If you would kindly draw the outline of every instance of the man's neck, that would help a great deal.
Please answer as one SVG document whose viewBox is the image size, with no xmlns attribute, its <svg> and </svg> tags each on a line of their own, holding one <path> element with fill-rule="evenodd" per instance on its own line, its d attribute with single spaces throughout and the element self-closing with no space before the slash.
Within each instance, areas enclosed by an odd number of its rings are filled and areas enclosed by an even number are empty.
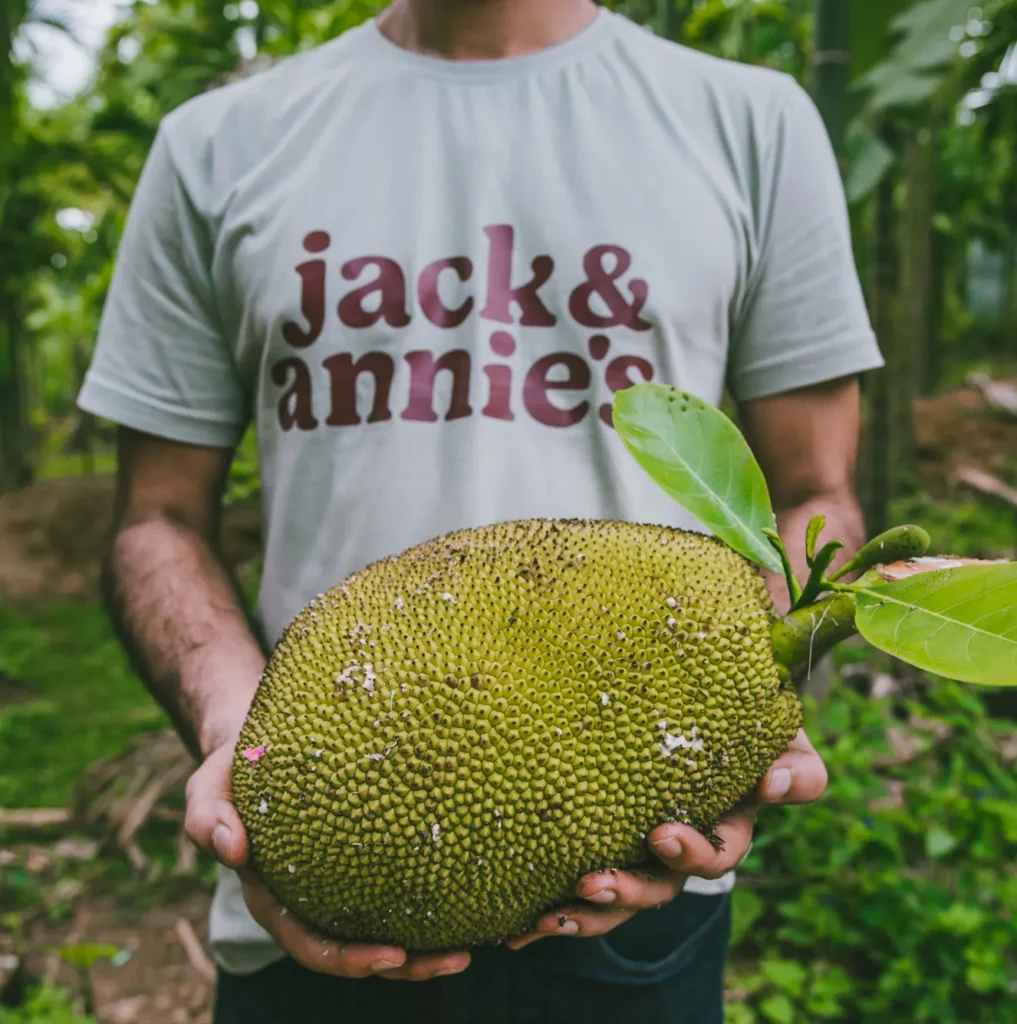
<svg viewBox="0 0 1017 1024">
<path fill-rule="evenodd" d="M 378 19 L 378 27 L 393 43 L 409 51 L 451 60 L 491 60 L 519 56 L 548 48 L 568 40 L 590 25 L 597 15 L 597 8 L 593 0 L 395 0 Z"/>
</svg>

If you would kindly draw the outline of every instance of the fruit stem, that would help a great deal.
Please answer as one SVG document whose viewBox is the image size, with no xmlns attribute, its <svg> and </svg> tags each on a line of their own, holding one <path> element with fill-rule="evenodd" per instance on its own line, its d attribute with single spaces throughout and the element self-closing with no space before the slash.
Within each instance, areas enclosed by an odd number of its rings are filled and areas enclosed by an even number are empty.
<svg viewBox="0 0 1017 1024">
<path fill-rule="evenodd" d="M 833 647 L 857 632 L 855 625 L 856 596 L 849 592 L 841 592 L 772 621 L 771 635 L 775 660 L 789 671 L 805 663 L 810 665 Z"/>
</svg>

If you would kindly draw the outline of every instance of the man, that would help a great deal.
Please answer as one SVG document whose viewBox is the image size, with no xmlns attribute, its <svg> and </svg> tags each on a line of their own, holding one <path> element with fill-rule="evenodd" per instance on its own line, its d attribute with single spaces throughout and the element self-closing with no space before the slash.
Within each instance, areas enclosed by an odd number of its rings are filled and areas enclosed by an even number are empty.
<svg viewBox="0 0 1017 1024">
<path fill-rule="evenodd" d="M 665 824 L 648 837 L 658 870 L 581 879 L 574 902 L 507 947 L 418 957 L 393 948 L 323 940 L 282 910 L 248 866 L 245 833 L 228 797 L 232 747 L 272 643 L 309 599 L 365 564 L 456 528 L 526 517 L 590 516 L 697 526 L 636 467 L 611 427 L 611 394 L 643 379 L 673 383 L 716 403 L 728 385 L 768 478 L 783 534 L 799 547 L 809 518 L 820 511 L 850 548 L 863 539 L 852 483 L 859 414 L 857 373 L 881 365 L 853 267 L 843 193 L 825 130 L 806 94 L 786 76 L 688 52 L 585 0 L 396 0 L 380 18 L 266 73 L 188 102 L 163 122 L 135 197 L 81 407 L 120 423 L 120 517 L 108 575 L 111 608 L 139 670 L 202 763 L 188 785 L 187 831 L 222 863 L 209 932 L 220 969 L 217 1024 L 313 1021 L 615 1021 L 720 1022 L 732 870 L 748 849 L 758 803 L 810 802 L 826 788 L 825 768 L 803 733 L 771 770 L 755 804 L 721 825 L 721 850 L 687 827 Z M 232 451 L 252 415 L 257 428 L 264 486 L 265 562 L 257 615 L 250 624 L 215 550 L 220 494 Z"/>
</svg>

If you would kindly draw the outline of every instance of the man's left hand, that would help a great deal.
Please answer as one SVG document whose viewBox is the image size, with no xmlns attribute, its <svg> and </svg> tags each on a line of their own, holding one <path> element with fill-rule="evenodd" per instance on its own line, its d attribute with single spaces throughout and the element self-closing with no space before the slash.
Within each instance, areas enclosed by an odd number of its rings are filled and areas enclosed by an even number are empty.
<svg viewBox="0 0 1017 1024">
<path fill-rule="evenodd" d="M 548 936 L 594 937 L 607 933 L 633 917 L 639 911 L 659 907 L 678 896 L 690 876 L 716 880 L 737 867 L 750 848 L 756 816 L 764 804 L 803 804 L 817 800 L 825 791 L 828 778 L 826 768 L 804 731 L 800 731 L 785 753 L 771 767 L 752 799 L 724 818 L 714 830 L 724 843 L 716 846 L 692 827 L 672 823 L 660 826 L 647 836 L 649 847 L 662 864 L 648 869 L 601 871 L 584 876 L 577 885 L 576 894 L 582 902 L 552 911 L 542 917 L 535 931 L 507 942 L 514 951 Z"/>
</svg>

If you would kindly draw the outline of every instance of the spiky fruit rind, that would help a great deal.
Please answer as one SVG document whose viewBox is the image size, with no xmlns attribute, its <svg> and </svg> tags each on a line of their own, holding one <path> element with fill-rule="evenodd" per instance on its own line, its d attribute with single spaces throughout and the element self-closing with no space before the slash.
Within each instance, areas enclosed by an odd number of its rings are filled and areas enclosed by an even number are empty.
<svg viewBox="0 0 1017 1024">
<path fill-rule="evenodd" d="M 325 934 L 349 940 L 394 943 L 412 950 L 444 950 L 501 940 L 531 929 L 540 913 L 574 899 L 574 883 L 586 872 L 646 861 L 645 834 L 666 821 L 682 821 L 709 835 L 720 817 L 754 787 L 799 728 L 802 709 L 774 663 L 770 637 L 772 607 L 758 570 L 718 540 L 674 529 L 610 522 L 529 520 L 454 533 L 368 567 L 311 603 L 288 628 L 272 655 L 240 737 L 233 769 L 234 799 L 248 832 L 254 863 L 271 888 L 290 910 Z"/>
</svg>

